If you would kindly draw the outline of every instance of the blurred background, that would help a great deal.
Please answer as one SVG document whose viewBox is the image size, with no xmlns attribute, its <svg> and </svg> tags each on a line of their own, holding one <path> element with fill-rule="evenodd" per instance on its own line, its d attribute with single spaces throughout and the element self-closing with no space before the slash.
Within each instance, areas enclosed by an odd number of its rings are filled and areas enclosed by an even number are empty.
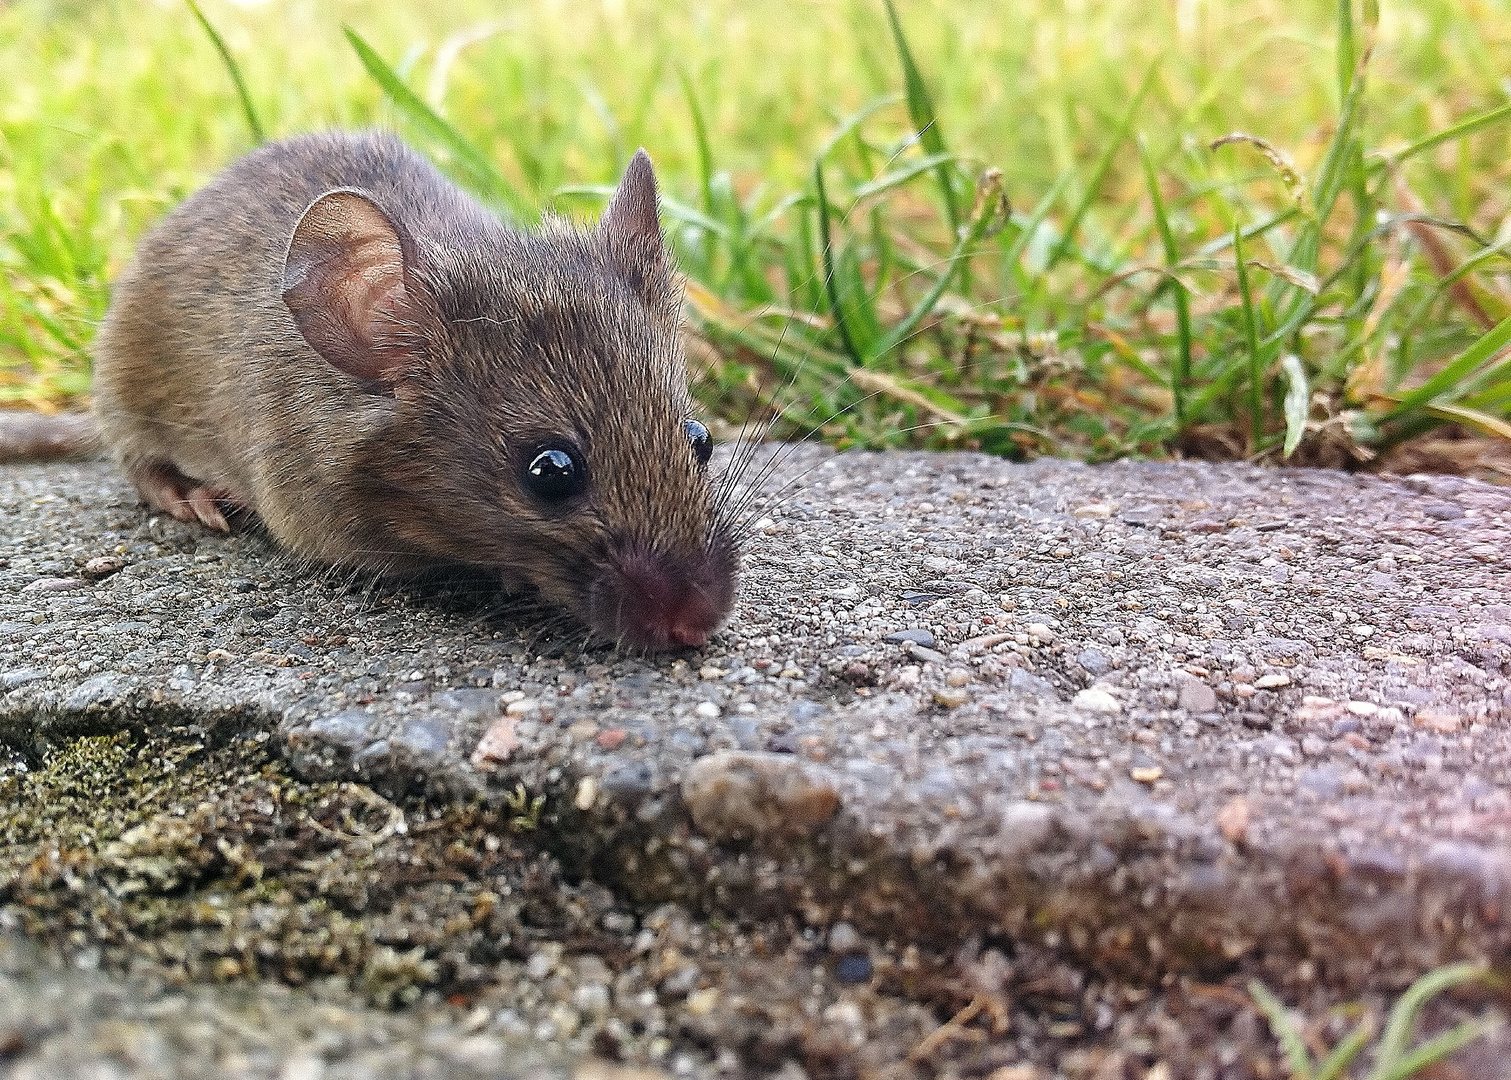
<svg viewBox="0 0 1511 1080">
<path fill-rule="evenodd" d="M 897 1 L 559 0 L 477 3 L 10 0 L 0 17 L 0 404 L 57 410 L 87 401 L 89 341 L 137 236 L 173 204 L 260 139 L 327 127 L 394 126 L 479 199 L 528 225 L 543 211 L 591 218 L 637 145 L 652 152 L 665 195 L 664 221 L 688 283 L 689 356 L 698 396 L 722 433 L 778 413 L 774 433 L 847 445 L 976 448 L 1015 457 L 1173 455 L 1467 472 L 1511 483 L 1511 283 L 1506 273 L 1511 8 L 1505 2 L 1312 0 Z"/>
</svg>

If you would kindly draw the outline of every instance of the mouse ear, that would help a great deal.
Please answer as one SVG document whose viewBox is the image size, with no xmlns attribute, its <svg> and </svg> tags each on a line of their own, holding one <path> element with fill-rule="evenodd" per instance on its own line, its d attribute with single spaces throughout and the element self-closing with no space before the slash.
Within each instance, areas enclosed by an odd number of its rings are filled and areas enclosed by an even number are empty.
<svg viewBox="0 0 1511 1080">
<path fill-rule="evenodd" d="M 406 282 L 404 245 L 396 227 L 382 210 L 366 196 L 354 190 L 338 189 L 320 196 L 306 210 L 295 228 L 284 265 L 282 298 L 304 339 L 332 366 L 358 378 L 394 385 L 415 357 L 414 326 L 424 320 L 424 309 Z"/>
<path fill-rule="evenodd" d="M 659 222 L 657 185 L 650 157 L 642 147 L 635 153 L 596 230 L 610 262 L 651 307 L 675 306 L 671 266 Z"/>
</svg>

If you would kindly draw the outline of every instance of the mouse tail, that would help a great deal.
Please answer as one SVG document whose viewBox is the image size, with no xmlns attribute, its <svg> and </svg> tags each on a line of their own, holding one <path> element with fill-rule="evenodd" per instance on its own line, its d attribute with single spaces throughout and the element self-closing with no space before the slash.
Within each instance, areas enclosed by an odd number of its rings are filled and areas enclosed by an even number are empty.
<svg viewBox="0 0 1511 1080">
<path fill-rule="evenodd" d="M 92 416 L 82 413 L 64 413 L 52 415 L 20 410 L 0 410 L 0 463 L 54 460 L 92 456 L 100 452 L 102 444 Z"/>
</svg>

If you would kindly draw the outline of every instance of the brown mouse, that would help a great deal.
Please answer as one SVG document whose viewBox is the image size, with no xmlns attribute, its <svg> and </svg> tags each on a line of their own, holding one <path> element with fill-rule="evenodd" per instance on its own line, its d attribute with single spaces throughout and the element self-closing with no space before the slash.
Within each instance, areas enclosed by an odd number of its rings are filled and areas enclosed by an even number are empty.
<svg viewBox="0 0 1511 1080">
<path fill-rule="evenodd" d="M 730 613 L 738 568 L 736 544 L 706 473 L 712 441 L 693 413 L 679 333 L 680 286 L 658 223 L 656 184 L 649 157 L 637 152 L 597 227 L 584 231 L 553 220 L 534 233 L 514 230 L 469 198 L 393 135 L 328 133 L 271 143 L 232 165 L 149 232 L 119 283 L 96 345 L 94 409 L 102 437 L 148 503 L 177 517 L 225 530 L 227 510 L 250 510 L 291 553 L 321 563 L 393 577 L 455 563 L 489 568 L 510 588 L 529 586 L 612 641 L 643 650 L 703 644 Z"/>
</svg>

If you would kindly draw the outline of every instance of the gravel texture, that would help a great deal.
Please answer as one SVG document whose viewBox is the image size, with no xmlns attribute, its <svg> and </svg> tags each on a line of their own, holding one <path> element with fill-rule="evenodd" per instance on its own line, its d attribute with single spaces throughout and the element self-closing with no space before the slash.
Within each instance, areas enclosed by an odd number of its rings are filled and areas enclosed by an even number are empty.
<svg viewBox="0 0 1511 1080">
<path fill-rule="evenodd" d="M 1511 967 L 1511 492 L 1455 477 L 1381 478 L 1203 464 L 1015 465 L 978 455 L 845 454 L 802 447 L 785 456 L 757 522 L 735 620 L 704 651 L 654 658 L 616 655 L 557 629 L 473 579 L 401 588 L 340 580 L 286 563 L 254 532 L 226 538 L 149 514 L 104 463 L 0 469 L 0 743 L 12 753 L 0 776 L 0 926 L 44 942 L 48 963 L 5 960 L 0 1001 L 63 957 L 94 1001 L 144 979 L 185 1025 L 212 1007 L 266 1009 L 234 1030 L 289 1029 L 258 1052 L 231 1038 L 215 1056 L 225 1075 L 421 1075 L 364 1046 L 419 1045 L 536 1046 L 543 1069 L 655 1068 L 675 1075 L 894 1076 L 1275 1076 L 1278 1054 L 1243 988 L 1259 977 L 1334 1037 L 1328 1006 L 1356 1001 L 1373 1016 L 1416 975 L 1459 958 Z M 0 1045 L 0 1075 L 59 1075 L 57 1023 L 44 1018 Z M 322 1050 L 299 995 L 375 1026 Z M 1511 1042 L 1499 1034 L 1461 1057 L 1458 1076 L 1495 1076 Z M 1471 996 L 1440 1003 L 1429 1027 L 1465 1010 L 1498 1016 L 1500 1003 Z M 299 1053 L 328 1071 L 289 1072 Z M 163 1064 L 119 1075 L 177 1075 Z"/>
</svg>

